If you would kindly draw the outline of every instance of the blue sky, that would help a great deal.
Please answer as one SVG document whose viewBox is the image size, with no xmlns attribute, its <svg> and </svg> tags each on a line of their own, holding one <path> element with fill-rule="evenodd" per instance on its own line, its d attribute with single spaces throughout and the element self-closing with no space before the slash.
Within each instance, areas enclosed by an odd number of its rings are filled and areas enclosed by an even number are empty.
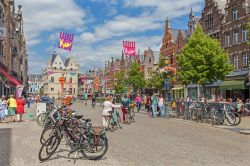
<svg viewBox="0 0 250 166">
<path fill-rule="evenodd" d="M 104 61 L 113 57 L 118 58 L 121 56 L 123 40 L 129 40 L 136 41 L 136 48 L 142 52 L 149 47 L 156 51 L 159 50 L 161 43 L 161 38 L 164 32 L 165 20 L 167 16 L 171 18 L 171 27 L 177 29 L 187 29 L 188 15 L 192 7 L 196 15 L 199 16 L 204 5 L 202 0 L 123 0 L 41 0 L 16 0 L 16 4 L 21 3 L 23 6 L 24 25 L 25 35 L 28 47 L 29 55 L 29 73 L 40 73 L 42 69 L 46 67 L 49 58 L 53 50 L 53 43 L 57 48 L 59 31 L 76 34 L 71 52 L 56 48 L 56 51 L 60 53 L 63 58 L 71 56 L 75 57 L 80 64 L 82 72 L 86 70 L 104 66 Z"/>
</svg>

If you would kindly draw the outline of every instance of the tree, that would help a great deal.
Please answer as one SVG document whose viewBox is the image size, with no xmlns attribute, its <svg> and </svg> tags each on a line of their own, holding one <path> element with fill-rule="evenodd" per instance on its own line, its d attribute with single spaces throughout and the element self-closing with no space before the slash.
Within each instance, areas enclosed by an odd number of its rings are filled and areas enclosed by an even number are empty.
<svg viewBox="0 0 250 166">
<path fill-rule="evenodd" d="M 163 84 L 164 80 L 162 74 L 154 72 L 153 72 L 149 80 L 146 81 L 146 87 L 149 88 L 154 88 L 158 90 L 159 91 L 161 91 L 163 87 Z"/>
<path fill-rule="evenodd" d="M 127 90 L 127 80 L 125 76 L 125 73 L 123 72 L 117 72 L 115 75 L 115 79 L 117 80 L 115 86 L 115 92 L 116 94 L 120 94 L 120 95 L 126 92 Z"/>
<path fill-rule="evenodd" d="M 205 34 L 199 25 L 196 30 L 189 39 L 188 42 L 182 51 L 177 57 L 177 61 L 179 68 L 177 71 L 177 75 L 180 80 L 186 85 L 190 83 L 193 83 L 205 86 L 208 83 L 212 83 L 217 80 L 224 80 L 225 76 L 233 69 L 232 65 L 228 63 L 228 55 L 223 48 L 222 49 L 219 42 L 217 39 L 213 39 Z"/>
<path fill-rule="evenodd" d="M 145 79 L 144 78 L 144 73 L 140 71 L 140 67 L 138 63 L 134 62 L 131 65 L 131 66 L 128 77 L 128 81 L 129 85 L 133 87 L 133 90 L 136 91 L 145 87 L 146 83 Z"/>
</svg>

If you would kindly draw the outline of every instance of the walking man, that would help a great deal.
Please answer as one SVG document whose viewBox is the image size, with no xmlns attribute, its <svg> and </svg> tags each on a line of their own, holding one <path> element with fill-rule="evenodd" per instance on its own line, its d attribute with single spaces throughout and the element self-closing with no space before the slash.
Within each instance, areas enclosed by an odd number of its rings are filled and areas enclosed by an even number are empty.
<svg viewBox="0 0 250 166">
<path fill-rule="evenodd" d="M 140 94 L 137 94 L 137 98 L 136 96 L 135 100 L 137 108 L 137 112 L 139 112 L 141 107 L 142 100 L 142 96 L 141 98 Z"/>
</svg>

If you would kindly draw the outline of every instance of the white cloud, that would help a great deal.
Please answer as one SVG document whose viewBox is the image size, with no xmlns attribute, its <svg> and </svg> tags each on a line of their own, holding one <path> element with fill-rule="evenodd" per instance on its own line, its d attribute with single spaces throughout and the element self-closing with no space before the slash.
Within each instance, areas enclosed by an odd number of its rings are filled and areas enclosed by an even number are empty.
<svg viewBox="0 0 250 166">
<path fill-rule="evenodd" d="M 22 9 L 24 17 L 24 26 L 26 38 L 28 40 L 33 40 L 33 39 L 38 37 L 42 32 L 49 31 L 64 29 L 70 30 L 71 29 L 81 31 L 83 30 L 84 23 L 83 19 L 85 15 L 85 11 L 78 6 L 77 5 L 74 1 L 75 0 L 64 0 L 63 2 L 60 0 L 22 0 L 23 9 Z"/>
<path fill-rule="evenodd" d="M 89 36 L 82 39 L 85 41 L 90 42 L 94 42 L 108 39 L 112 39 L 113 37 L 117 37 L 125 35 L 128 35 L 132 33 L 137 33 L 144 32 L 150 30 L 156 30 L 162 28 L 166 17 L 174 18 L 182 16 L 188 14 L 190 11 L 191 7 L 193 7 L 195 11 L 201 10 L 201 5 L 204 0 L 176 0 L 173 4 L 173 0 L 128 0 L 123 2 L 126 8 L 145 8 L 148 10 L 143 10 L 143 12 L 139 15 L 135 17 L 131 16 L 121 15 L 116 16 L 113 20 L 108 21 L 103 24 L 98 25 L 95 30 L 91 35 L 89 32 L 85 32 L 82 36 Z M 96 40 L 90 40 L 90 36 Z"/>
</svg>

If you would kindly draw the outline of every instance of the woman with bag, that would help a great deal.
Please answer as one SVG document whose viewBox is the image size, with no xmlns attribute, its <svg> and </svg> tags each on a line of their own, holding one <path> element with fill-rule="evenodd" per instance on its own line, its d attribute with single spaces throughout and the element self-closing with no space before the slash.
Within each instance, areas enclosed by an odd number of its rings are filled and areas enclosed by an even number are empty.
<svg viewBox="0 0 250 166">
<path fill-rule="evenodd" d="M 21 122 L 22 121 L 22 117 L 24 113 L 24 106 L 26 103 L 23 99 L 23 97 L 21 96 L 16 100 L 17 104 L 17 108 L 16 111 L 17 117 L 17 121 Z"/>
</svg>

